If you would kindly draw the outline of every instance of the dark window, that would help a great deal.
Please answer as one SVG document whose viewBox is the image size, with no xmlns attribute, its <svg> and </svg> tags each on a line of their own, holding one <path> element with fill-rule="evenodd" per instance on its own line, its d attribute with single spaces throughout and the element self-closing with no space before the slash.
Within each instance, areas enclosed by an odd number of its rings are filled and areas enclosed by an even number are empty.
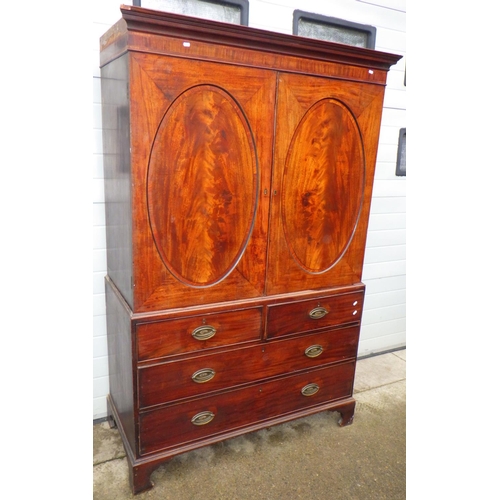
<svg viewBox="0 0 500 500">
<path fill-rule="evenodd" d="M 396 176 L 406 176 L 406 128 L 400 129 L 398 149 L 397 158 L 396 172 Z"/>
<path fill-rule="evenodd" d="M 158 10 L 208 19 L 222 22 L 245 25 L 248 25 L 248 10 L 249 12 L 248 0 L 133 0 L 133 5 Z"/>
<path fill-rule="evenodd" d="M 293 16 L 293 34 L 306 37 L 313 38 L 373 49 L 375 48 L 376 28 L 371 26 L 352 22 L 341 19 L 295 10 Z"/>
</svg>

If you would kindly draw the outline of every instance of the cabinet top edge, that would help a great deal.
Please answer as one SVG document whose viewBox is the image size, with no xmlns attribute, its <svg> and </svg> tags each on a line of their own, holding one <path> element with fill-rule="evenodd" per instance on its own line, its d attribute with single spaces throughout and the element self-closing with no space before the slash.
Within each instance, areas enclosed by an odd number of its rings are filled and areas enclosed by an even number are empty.
<svg viewBox="0 0 500 500">
<path fill-rule="evenodd" d="M 121 5 L 122 18 L 103 35 L 100 40 L 100 48 L 101 52 L 121 39 L 131 32 L 140 32 L 163 36 L 180 37 L 188 37 L 192 40 L 275 53 L 297 57 L 319 59 L 326 61 L 369 67 L 387 71 L 403 57 L 401 55 L 389 53 L 332 42 L 264 30 L 245 26 L 226 23 L 128 5 Z"/>
</svg>

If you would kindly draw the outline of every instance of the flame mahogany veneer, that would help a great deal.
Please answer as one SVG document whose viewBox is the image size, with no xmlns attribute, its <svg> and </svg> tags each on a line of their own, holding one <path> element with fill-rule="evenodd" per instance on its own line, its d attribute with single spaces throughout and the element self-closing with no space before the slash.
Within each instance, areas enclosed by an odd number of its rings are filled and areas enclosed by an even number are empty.
<svg viewBox="0 0 500 500">
<path fill-rule="evenodd" d="M 106 292 L 110 391 L 108 398 L 110 423 L 118 427 L 129 460 L 131 489 L 135 493 L 151 488 L 150 474 L 157 466 L 176 455 L 218 441 L 325 410 L 340 412 L 340 425 L 351 424 L 354 412 L 353 385 L 364 294 L 361 278 L 383 100 L 387 71 L 401 56 L 123 5 L 121 18 L 101 39 L 101 72 L 107 244 Z"/>
</svg>

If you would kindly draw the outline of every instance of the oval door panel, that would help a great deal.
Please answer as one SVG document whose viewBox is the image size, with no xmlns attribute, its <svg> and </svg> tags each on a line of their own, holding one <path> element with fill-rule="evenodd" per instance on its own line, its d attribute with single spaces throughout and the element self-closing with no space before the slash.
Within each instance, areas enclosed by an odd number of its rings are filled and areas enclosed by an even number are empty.
<svg viewBox="0 0 500 500">
<path fill-rule="evenodd" d="M 285 236 L 289 248 L 297 263 L 306 271 L 312 273 L 321 273 L 331 269 L 346 251 L 352 239 L 360 213 L 364 186 L 365 170 L 363 145 L 357 122 L 348 108 L 339 101 L 329 98 L 317 102 L 305 114 L 294 133 L 288 152 L 284 172 L 282 196 L 282 213 Z"/>
<path fill-rule="evenodd" d="M 157 249 L 165 265 L 172 274 L 183 283 L 192 286 L 210 286 L 224 279 L 236 266 L 248 242 L 255 218 L 257 201 L 257 160 L 252 133 L 246 119 L 239 106 L 231 96 L 220 88 L 208 85 L 201 85 L 186 90 L 170 106 L 160 124 L 152 147 L 147 179 L 148 211 L 152 231 Z"/>
</svg>

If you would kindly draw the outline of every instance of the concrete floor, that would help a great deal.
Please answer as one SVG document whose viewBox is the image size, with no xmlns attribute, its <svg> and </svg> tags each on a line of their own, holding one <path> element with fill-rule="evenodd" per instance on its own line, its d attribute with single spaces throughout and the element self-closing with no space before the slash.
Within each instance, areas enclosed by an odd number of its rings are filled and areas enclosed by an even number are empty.
<svg viewBox="0 0 500 500">
<path fill-rule="evenodd" d="M 94 500 L 151 499 L 174 500 L 285 500 L 351 500 L 381 500 L 385 499 L 404 500 L 406 496 L 406 349 L 359 360 L 357 367 L 355 385 L 356 410 L 353 424 L 342 428 L 337 425 L 339 413 L 325 412 L 245 435 L 175 457 L 168 463 L 160 466 L 152 475 L 153 489 L 135 496 L 129 490 L 127 462 L 117 430 L 109 428 L 107 422 L 94 424 Z"/>
</svg>

